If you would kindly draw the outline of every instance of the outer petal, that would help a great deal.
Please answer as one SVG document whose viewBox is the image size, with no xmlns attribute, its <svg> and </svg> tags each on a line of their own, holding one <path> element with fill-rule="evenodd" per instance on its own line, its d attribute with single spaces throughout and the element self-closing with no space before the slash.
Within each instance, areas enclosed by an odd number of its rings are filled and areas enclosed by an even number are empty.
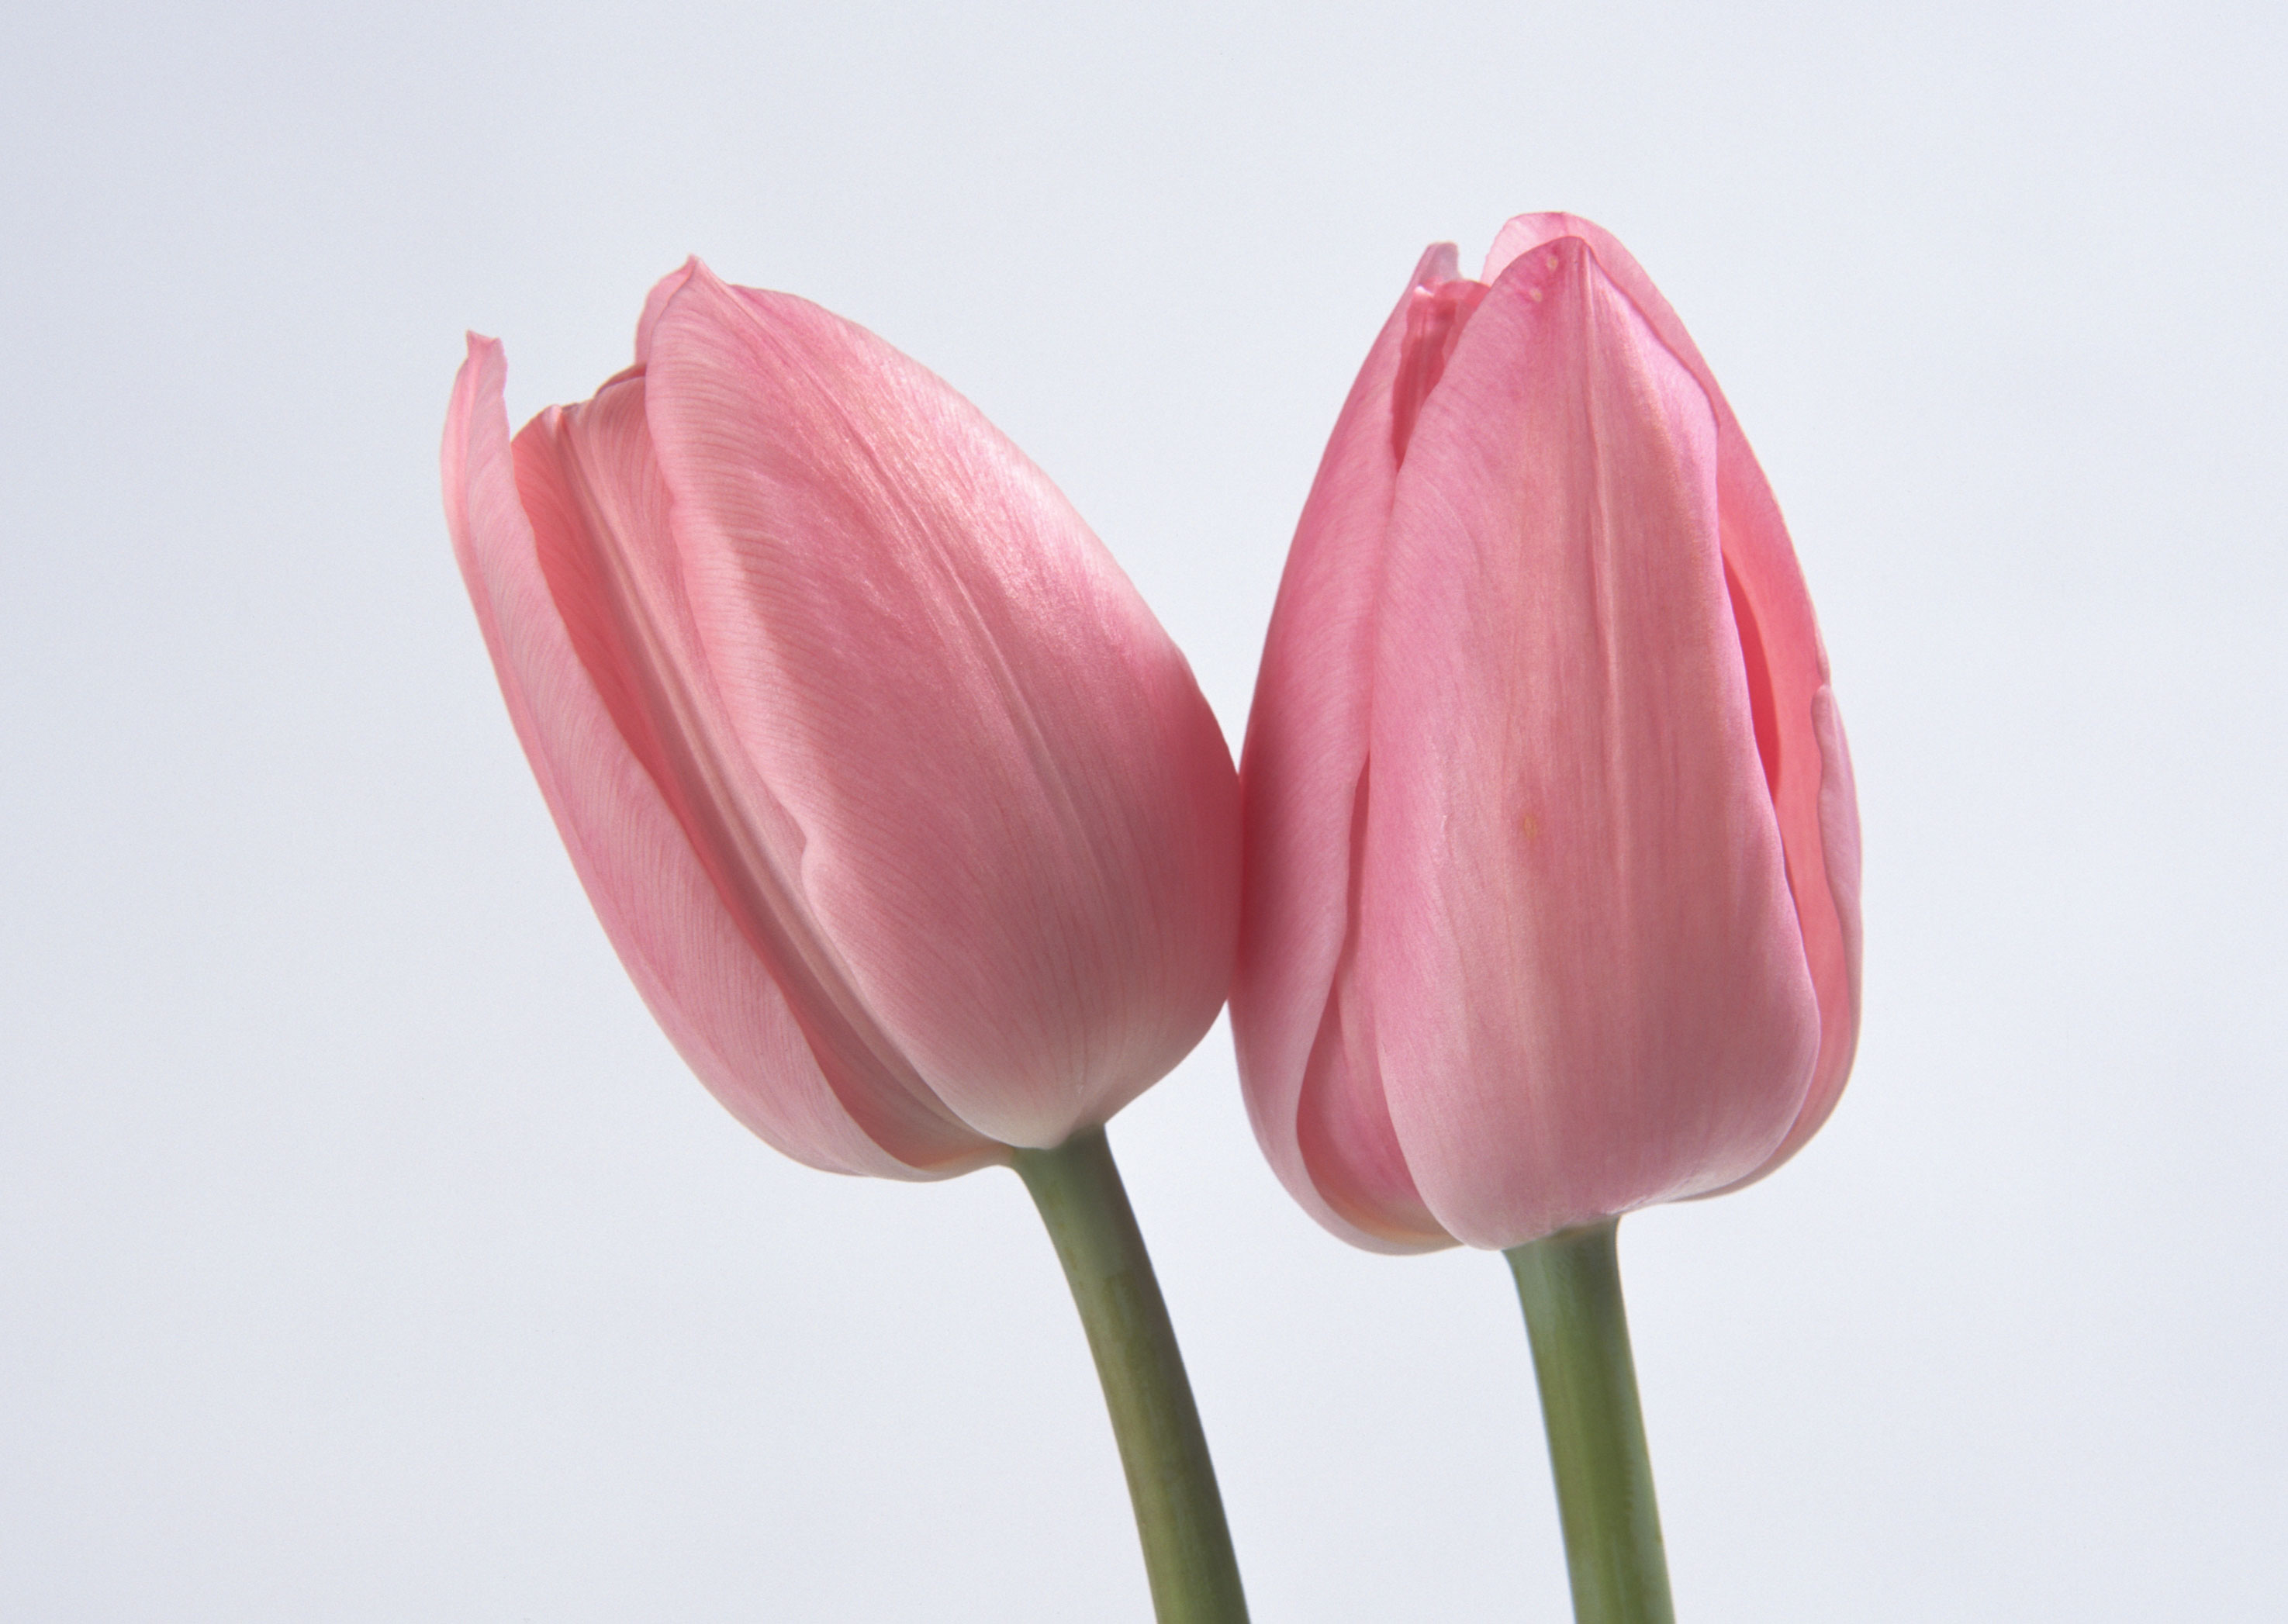
<svg viewBox="0 0 2288 1624">
<path fill-rule="evenodd" d="M 1174 1065 L 1211 1024 L 1227 987 L 1236 931 L 1236 784 L 1220 733 L 1183 660 L 1116 566 L 1040 472 L 944 384 L 870 335 L 798 298 L 729 289 L 696 264 L 650 328 L 646 413 L 667 487 L 696 634 L 742 758 L 769 789 L 799 844 L 798 891 L 862 1002 L 941 1101 L 978 1131 L 1014 1145 L 1049 1145 L 1109 1115 Z"/>
<path fill-rule="evenodd" d="M 1231 996 L 1234 1036 L 1245 1097 L 1258 1140 L 1287 1190 L 1319 1221 L 1342 1237 L 1378 1251 L 1413 1251 L 1450 1243 L 1422 1208 L 1390 1128 L 1363 1004 L 1348 991 L 1355 963 L 1355 821 L 1366 799 L 1370 669 L 1383 551 L 1398 463 L 1394 400 L 1404 368 L 1409 311 L 1419 294 L 1455 276 L 1454 248 L 1442 243 L 1427 250 L 1372 349 L 1342 409 L 1299 525 L 1270 623 L 1249 723 L 1242 770 L 1246 837 L 1243 945 Z"/>
<path fill-rule="evenodd" d="M 821 1074 L 846 1111 L 875 1144 L 913 1168 L 968 1167 L 993 1148 L 944 1109 L 851 986 L 847 969 L 821 936 L 790 876 L 800 860 L 801 839 L 737 749 L 734 727 L 702 656 L 671 533 L 668 503 L 646 432 L 644 378 L 635 368 L 582 406 L 544 412 L 514 441 L 519 494 L 534 531 L 540 567 L 573 646 L 624 742 L 654 781 L 751 953 L 784 998 Z"/>
<path fill-rule="evenodd" d="M 538 562 L 535 535 L 520 503 L 502 398 L 505 365 L 498 343 L 471 336 L 469 356 L 457 380 L 443 445 L 442 469 L 449 527 L 515 728 L 582 881 L 610 939 L 654 1014 L 694 1071 L 734 1115 L 783 1153 L 822 1169 L 914 1178 L 962 1170 L 950 1163 L 922 1171 L 899 1161 L 862 1133 L 825 1083 L 782 996 L 732 920 L 653 778 L 636 759 L 576 651 Z"/>
<path fill-rule="evenodd" d="M 1702 390 L 1578 242 L 1558 242 L 1505 271 L 1465 332 L 1417 427 L 1393 503 L 1371 733 L 1375 792 L 1365 831 L 1362 953 L 1391 1113 L 1418 1187 L 1444 1227 L 1471 1244 L 1504 1248 L 1590 1218 L 1713 1189 L 1752 1171 L 1781 1143 L 1809 1087 L 1821 1029 L 1757 742 L 1718 540 L 1718 427 Z"/>
<path fill-rule="evenodd" d="M 1806 955 L 1819 997 L 1823 1036 L 1816 1070 L 1799 1119 L 1781 1147 L 1751 1177 L 1773 1170 L 1823 1123 L 1844 1087 L 1855 1050 L 1859 1018 L 1856 813 L 1850 810 L 1851 852 L 1844 863 L 1825 851 L 1831 760 L 1815 715 L 1817 696 L 1828 685 L 1828 664 L 1811 603 L 1777 503 L 1720 387 L 1681 322 L 1636 261 L 1608 232 L 1572 215 L 1545 213 L 1521 216 L 1505 224 L 1490 251 L 1485 275 L 1491 281 L 1519 257 L 1566 237 L 1581 239 L 1668 349 L 1704 389 L 1717 420 L 1719 492 L 1725 560 L 1755 690 L 1759 738 L 1780 823 Z M 1836 888 L 1847 867 L 1848 898 Z M 1839 769 L 1847 784 L 1847 754 Z M 1840 720 L 1833 731 L 1840 751 Z"/>
</svg>

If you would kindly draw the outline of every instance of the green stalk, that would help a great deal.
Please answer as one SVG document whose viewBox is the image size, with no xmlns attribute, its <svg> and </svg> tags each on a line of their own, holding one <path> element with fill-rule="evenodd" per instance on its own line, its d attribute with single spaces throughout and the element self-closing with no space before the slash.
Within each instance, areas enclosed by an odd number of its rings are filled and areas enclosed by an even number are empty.
<svg viewBox="0 0 2288 1624">
<path fill-rule="evenodd" d="M 1617 1219 L 1608 1219 L 1507 1250 L 1522 1306 L 1539 1384 L 1577 1624 L 1672 1624 L 1674 1616 L 1618 1271 L 1616 1241 Z"/>
<path fill-rule="evenodd" d="M 1078 1134 L 1055 1150 L 1016 1150 L 1013 1162 L 1041 1213 L 1069 1284 L 1096 1364 L 1127 1479 L 1158 1624 L 1243 1624 L 1248 1614 L 1207 1445 L 1165 1305 L 1102 1129 Z"/>
</svg>

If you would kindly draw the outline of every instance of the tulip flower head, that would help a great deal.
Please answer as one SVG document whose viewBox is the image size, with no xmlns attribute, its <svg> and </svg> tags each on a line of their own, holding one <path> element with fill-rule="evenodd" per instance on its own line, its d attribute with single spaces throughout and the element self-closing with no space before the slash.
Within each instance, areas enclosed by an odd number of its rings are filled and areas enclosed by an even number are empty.
<svg viewBox="0 0 2288 1624">
<path fill-rule="evenodd" d="M 582 405 L 546 409 L 511 440 L 499 344 L 473 337 L 452 397 L 442 460 L 451 535 L 519 737 L 596 912 L 644 998 L 691 1067 L 737 1118 L 786 1154 L 819 1168 L 911 1178 L 953 1175 L 1100 1125 L 1193 1047 L 1222 1002 L 1237 930 L 1236 782 L 1221 734 L 1183 659 L 1107 551 L 1041 472 L 943 382 L 867 332 L 798 297 L 727 286 L 695 260 L 655 288 L 639 324 L 636 362 Z"/>
<path fill-rule="evenodd" d="M 1829 1115 L 1852 1064 L 1859 1010 L 1859 839 L 1851 767 L 1812 607 L 1776 503 L 1725 399 L 1677 317 L 1625 249 L 1587 221 L 1550 213 L 1510 221 L 1477 281 L 1459 278 L 1450 244 L 1427 252 L 1345 404 L 1299 527 L 1272 621 L 1242 761 L 1246 899 L 1231 1012 L 1256 1134 L 1289 1191 L 1329 1229 L 1374 1250 L 1509 1247 L 1650 1204 L 1720 1192 L 1759 1177 L 1791 1154 Z"/>
</svg>

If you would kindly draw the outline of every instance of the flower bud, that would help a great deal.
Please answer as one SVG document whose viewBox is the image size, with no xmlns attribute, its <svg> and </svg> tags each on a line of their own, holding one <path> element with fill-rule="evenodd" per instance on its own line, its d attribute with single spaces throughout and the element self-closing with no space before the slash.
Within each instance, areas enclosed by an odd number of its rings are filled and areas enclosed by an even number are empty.
<svg viewBox="0 0 2288 1624">
<path fill-rule="evenodd" d="M 785 1153 L 816 1167 L 910 1178 L 952 1175 L 1100 1124 L 1176 1064 L 1211 1025 L 1225 993 L 1237 927 L 1236 780 L 1219 731 L 1184 660 L 1110 556 L 1037 468 L 942 381 L 870 334 L 798 297 L 727 286 L 695 260 L 654 289 L 639 329 L 637 361 L 582 405 L 549 408 L 510 440 L 500 345 L 473 336 L 454 392 L 442 454 L 446 505 L 456 549 L 518 734 L 595 910 L 649 1007 L 695 1072 L 738 1119 Z"/>
<path fill-rule="evenodd" d="M 1739 1185 L 1784 1161 L 1829 1115 L 1852 1064 L 1859 1007 L 1859 843 L 1850 764 L 1810 602 L 1776 502 L 1720 391 L 1669 305 L 1611 236 L 1569 215 L 1526 215 L 1504 227 L 1480 282 L 1459 279 L 1451 246 L 1431 249 L 1375 345 L 1341 414 L 1295 536 L 1268 636 L 1243 759 L 1246 902 L 1231 1006 L 1243 1084 L 1256 1133 L 1288 1190 L 1328 1228 L 1376 1250 L 1510 1247 L 1608 1216 Z"/>
</svg>

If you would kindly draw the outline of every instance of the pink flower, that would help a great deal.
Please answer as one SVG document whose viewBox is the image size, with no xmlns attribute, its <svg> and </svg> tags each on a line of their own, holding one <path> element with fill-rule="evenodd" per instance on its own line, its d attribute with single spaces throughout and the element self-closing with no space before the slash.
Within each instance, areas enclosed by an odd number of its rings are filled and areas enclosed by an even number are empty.
<svg viewBox="0 0 2288 1624">
<path fill-rule="evenodd" d="M 695 1073 L 736 1117 L 785 1153 L 817 1168 L 913 1178 L 956 1174 L 1100 1124 L 1172 1067 L 1211 1025 L 1225 993 L 1237 928 L 1236 782 L 1222 736 L 1183 659 L 1109 555 L 1042 473 L 943 382 L 865 331 L 794 297 L 726 286 L 695 260 L 654 289 L 638 330 L 637 361 L 583 405 L 547 409 L 510 440 L 499 344 L 473 336 L 446 425 L 442 481 L 454 544 L 519 736 L 591 900 L 646 1002 Z"/>
<path fill-rule="evenodd" d="M 1513 219 L 1495 241 L 1482 282 L 1458 280 L 1450 244 L 1428 251 L 1348 397 L 1299 524 L 1269 632 L 1243 760 L 1247 898 L 1231 1007 L 1245 1091 L 1258 1137 L 1291 1193 L 1336 1233 L 1378 1251 L 1513 1246 L 1604 1216 L 1739 1185 L 1785 1161 L 1831 1113 L 1851 1066 L 1859 1007 L 1859 839 L 1851 769 L 1810 602 L 1775 500 L 1721 392 L 1670 306 L 1613 238 L 1577 218 L 1547 213 Z"/>
</svg>

